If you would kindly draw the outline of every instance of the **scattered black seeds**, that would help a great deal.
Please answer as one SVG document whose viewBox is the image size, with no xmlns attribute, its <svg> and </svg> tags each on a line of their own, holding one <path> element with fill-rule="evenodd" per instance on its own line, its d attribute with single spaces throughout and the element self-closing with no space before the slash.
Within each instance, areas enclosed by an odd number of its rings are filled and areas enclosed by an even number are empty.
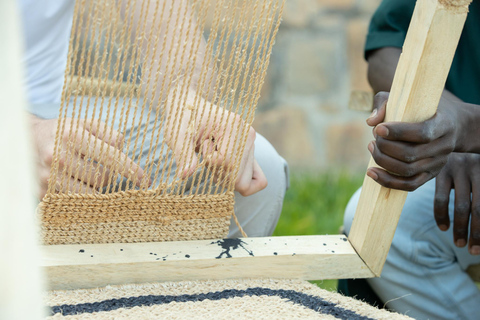
<svg viewBox="0 0 480 320">
<path fill-rule="evenodd" d="M 123 251 L 123 249 L 120 249 L 120 251 Z"/>
<path fill-rule="evenodd" d="M 90 256 L 93 257 L 93 255 Z"/>
<path fill-rule="evenodd" d="M 332 253 L 334 253 L 336 252 L 332 250 Z"/>
<path fill-rule="evenodd" d="M 156 260 L 160 260 L 160 258 L 156 258 Z"/>
<path fill-rule="evenodd" d="M 275 255 L 278 255 L 278 253 L 276 252 L 272 253 Z"/>
<path fill-rule="evenodd" d="M 342 240 L 346 242 L 347 240 L 347 238 L 342 238 Z"/>
<path fill-rule="evenodd" d="M 80 253 L 84 253 L 86 251 L 84 249 L 80 249 L 79 252 Z"/>
<path fill-rule="evenodd" d="M 328 244 L 324 243 L 322 244 L 325 246 Z"/>
<path fill-rule="evenodd" d="M 186 258 L 190 258 L 190 255 L 186 254 L 188 255 L 185 255 Z"/>
</svg>

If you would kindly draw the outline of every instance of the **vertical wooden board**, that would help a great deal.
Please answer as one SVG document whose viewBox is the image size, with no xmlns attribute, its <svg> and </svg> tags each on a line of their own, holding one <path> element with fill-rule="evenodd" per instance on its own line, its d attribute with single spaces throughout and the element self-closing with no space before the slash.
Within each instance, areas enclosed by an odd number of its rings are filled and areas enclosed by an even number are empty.
<svg viewBox="0 0 480 320">
<path fill-rule="evenodd" d="M 400 121 L 417 122 L 426 120 L 435 114 L 468 12 L 467 5 L 444 5 L 448 1 L 428 0 L 418 0 L 395 75 L 387 107 L 386 121 Z M 389 189 L 381 186 L 367 176 L 364 181 L 363 188 L 350 234 L 349 239 L 361 257 L 371 269 L 373 273 L 379 276 L 385 262 L 407 194 L 403 191 Z M 377 166 L 372 158 L 368 167 Z"/>
<path fill-rule="evenodd" d="M 0 166 L 3 170 L 0 184 L 0 319 L 43 319 L 43 311 L 41 296 L 41 283 L 39 267 L 39 256 L 36 240 L 37 233 L 34 227 L 34 180 L 32 167 L 33 159 L 28 143 L 30 135 L 26 122 L 25 94 L 22 87 L 21 44 L 22 40 L 16 8 L 17 0 L 1 0 L 0 5 L 0 41 L 1 45 L 0 56 L 0 146 L 1 153 Z"/>
</svg>

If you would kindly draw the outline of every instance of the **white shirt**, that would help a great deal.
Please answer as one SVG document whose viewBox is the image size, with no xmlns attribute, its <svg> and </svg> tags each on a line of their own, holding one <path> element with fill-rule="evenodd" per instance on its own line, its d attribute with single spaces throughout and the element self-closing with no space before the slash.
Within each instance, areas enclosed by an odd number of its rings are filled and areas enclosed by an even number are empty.
<svg viewBox="0 0 480 320">
<path fill-rule="evenodd" d="M 26 69 L 26 80 L 25 84 L 28 97 L 28 101 L 32 104 L 56 104 L 60 103 L 68 52 L 69 43 L 75 0 L 18 0 L 21 17 L 25 43 L 24 44 L 24 61 Z"/>
</svg>

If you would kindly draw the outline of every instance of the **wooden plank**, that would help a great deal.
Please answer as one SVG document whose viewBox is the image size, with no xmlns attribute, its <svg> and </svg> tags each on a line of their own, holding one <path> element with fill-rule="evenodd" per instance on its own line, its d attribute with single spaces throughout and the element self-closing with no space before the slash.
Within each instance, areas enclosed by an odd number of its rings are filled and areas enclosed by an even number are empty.
<svg viewBox="0 0 480 320">
<path fill-rule="evenodd" d="M 348 278 L 366 278 L 374 276 L 342 234 L 330 236 L 308 236 L 234 239 L 152 243 L 83 245 L 66 245 L 44 246 L 42 265 L 46 272 L 50 289 L 60 289 L 92 288 L 109 285 L 166 281 L 250 278 L 297 278 L 309 280 Z"/>
<path fill-rule="evenodd" d="M 351 92 L 348 108 L 351 110 L 361 111 L 372 112 L 373 108 L 374 98 L 374 93 L 372 92 L 359 90 L 355 90 Z"/>
<path fill-rule="evenodd" d="M 426 120 L 435 114 L 468 12 L 468 4 L 472 1 L 418 0 L 416 7 L 399 62 L 393 83 L 387 107 L 386 121 L 396 121 L 417 122 Z M 385 262 L 406 197 L 407 193 L 382 187 L 371 179 L 366 177 L 349 238 L 353 246 L 375 275 L 379 276 Z M 372 159 L 368 167 L 376 166 Z"/>
<path fill-rule="evenodd" d="M 0 166 L 2 170 L 0 184 L 0 319 L 44 319 L 41 295 L 41 280 L 40 271 L 38 267 L 39 253 L 36 243 L 37 231 L 34 226 L 34 214 L 35 210 L 34 193 L 33 157 L 29 143 L 30 133 L 26 121 L 26 110 L 25 93 L 23 89 L 23 74 L 21 44 L 22 40 L 18 13 L 16 9 L 17 1 L 11 0 L 1 0 L 0 5 L 0 41 L 1 45 L 0 56 L 0 114 L 0 148 L 2 155 L 0 159 Z"/>
</svg>

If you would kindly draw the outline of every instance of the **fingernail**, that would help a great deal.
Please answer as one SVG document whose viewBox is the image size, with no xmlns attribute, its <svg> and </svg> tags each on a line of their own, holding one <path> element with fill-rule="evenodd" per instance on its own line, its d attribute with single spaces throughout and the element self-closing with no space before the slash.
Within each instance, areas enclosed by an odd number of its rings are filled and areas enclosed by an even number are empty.
<svg viewBox="0 0 480 320">
<path fill-rule="evenodd" d="M 367 120 L 368 120 L 375 117 L 377 114 L 377 109 L 375 108 Z"/>
<path fill-rule="evenodd" d="M 367 170 L 367 176 L 368 176 L 374 180 L 376 181 L 378 180 L 378 176 L 375 172 L 371 170 Z"/>
<path fill-rule="evenodd" d="M 480 247 L 479 245 L 475 245 L 471 247 L 469 251 L 470 251 L 470 254 L 475 255 L 480 255 Z"/>
<path fill-rule="evenodd" d="M 464 247 L 466 244 L 466 240 L 462 239 L 458 239 L 456 242 L 456 246 L 462 248 L 460 247 Z"/>
<path fill-rule="evenodd" d="M 374 145 L 373 141 L 368 144 L 368 149 L 371 154 L 373 154 L 374 150 Z"/>
<path fill-rule="evenodd" d="M 380 125 L 378 126 L 377 126 L 376 130 L 375 130 L 378 135 L 382 137 L 388 137 L 389 133 L 389 131 L 387 127 L 385 126 Z"/>
<path fill-rule="evenodd" d="M 439 229 L 442 231 L 447 231 L 448 230 L 448 226 L 446 225 L 439 225 Z"/>
</svg>

